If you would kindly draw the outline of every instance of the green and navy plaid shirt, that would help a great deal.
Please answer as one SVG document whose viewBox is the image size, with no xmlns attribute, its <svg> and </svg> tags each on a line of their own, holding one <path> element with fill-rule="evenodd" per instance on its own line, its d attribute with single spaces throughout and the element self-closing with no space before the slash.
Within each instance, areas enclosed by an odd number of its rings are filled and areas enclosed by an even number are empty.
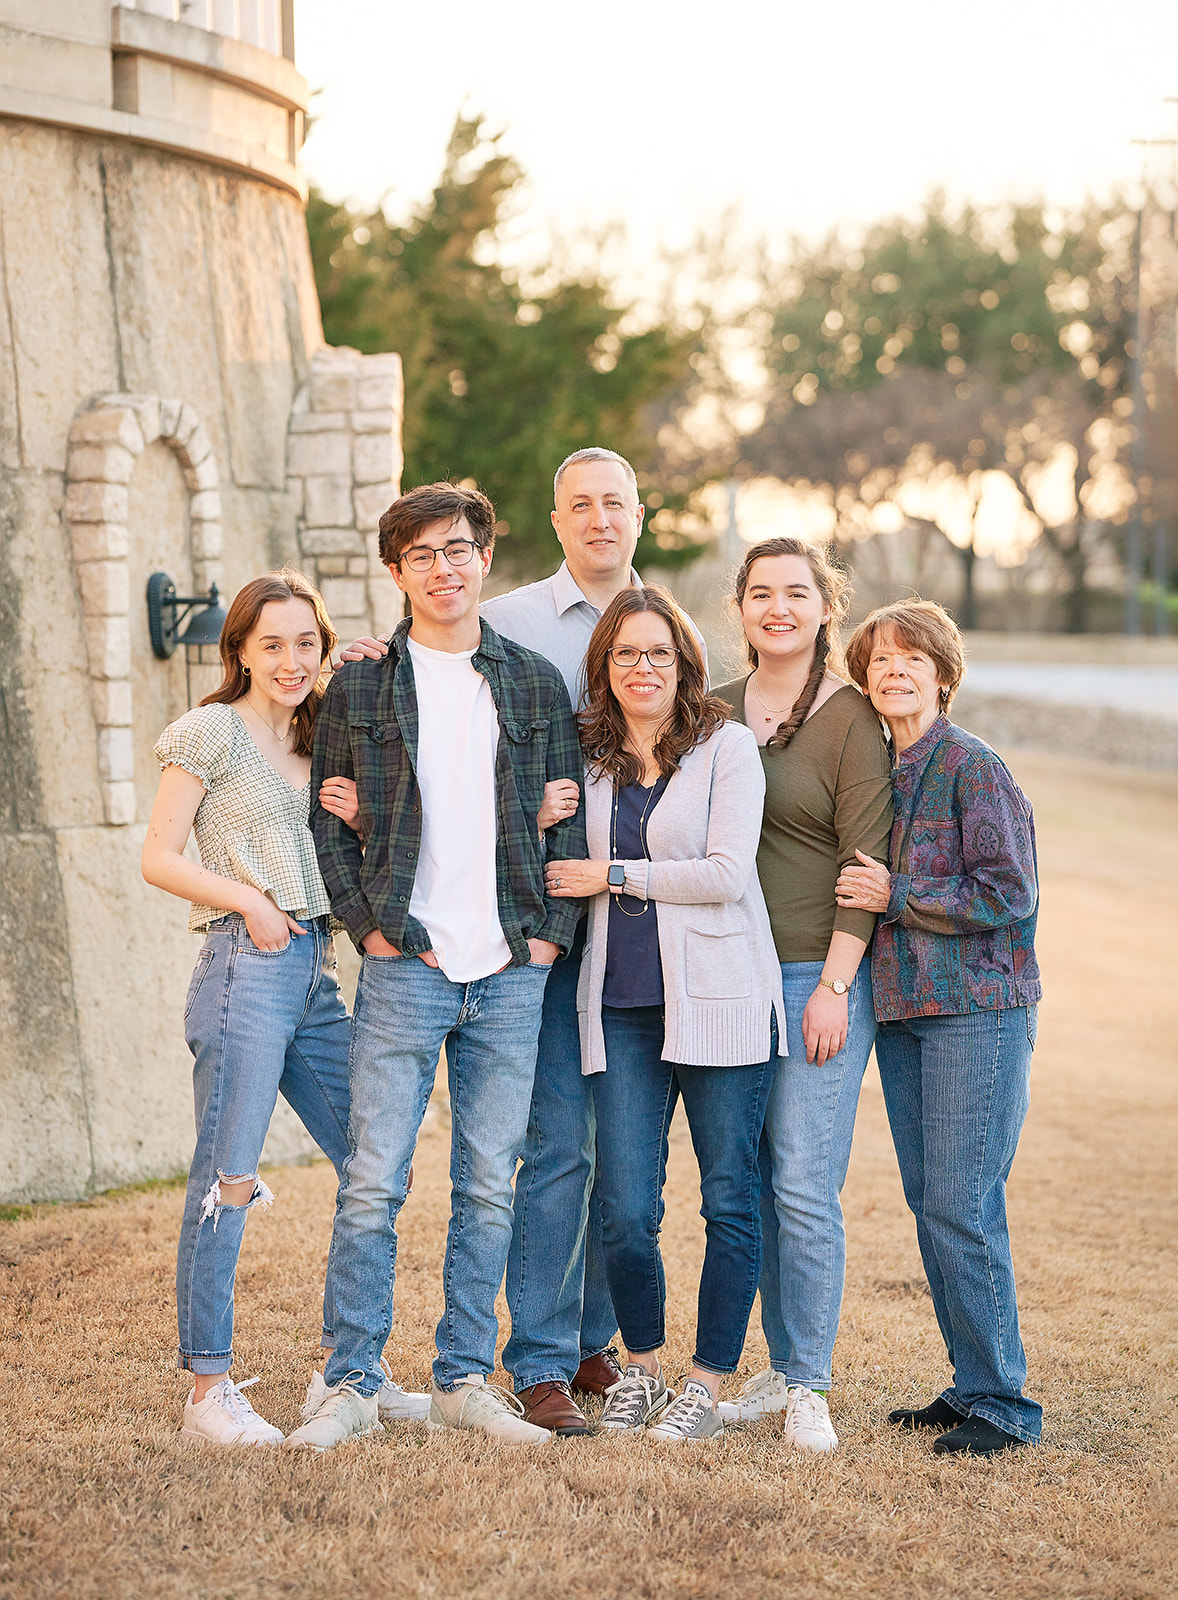
<svg viewBox="0 0 1178 1600">
<path fill-rule="evenodd" d="M 418 708 L 412 663 L 407 647 L 409 619 L 397 626 L 386 658 L 345 664 L 333 675 L 317 720 L 312 771 L 312 826 L 321 870 L 336 914 L 357 946 L 374 929 L 409 957 L 430 949 L 429 932 L 409 911 L 421 841 L 421 796 L 417 780 Z M 542 870 L 546 859 L 585 859 L 583 808 L 539 837 L 536 820 L 546 781 L 566 778 L 583 785 L 584 767 L 568 692 L 557 669 L 541 656 L 497 634 L 484 622 L 472 665 L 487 679 L 498 715 L 496 875 L 499 921 L 516 963 L 529 962 L 528 938 L 550 941 L 567 953 L 583 903 L 546 897 Z M 317 802 L 321 784 L 328 775 L 353 778 L 358 788 L 361 837 Z"/>
</svg>

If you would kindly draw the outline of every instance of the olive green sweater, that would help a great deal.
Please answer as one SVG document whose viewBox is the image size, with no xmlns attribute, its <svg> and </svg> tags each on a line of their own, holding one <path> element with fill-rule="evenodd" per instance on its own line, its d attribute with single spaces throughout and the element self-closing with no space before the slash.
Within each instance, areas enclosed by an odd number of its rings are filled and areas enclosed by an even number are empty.
<svg viewBox="0 0 1178 1600">
<path fill-rule="evenodd" d="M 856 848 L 886 863 L 893 810 L 890 763 L 877 714 L 856 688 L 848 685 L 835 692 L 805 721 L 785 750 L 759 748 L 766 779 L 765 811 L 756 863 L 780 962 L 824 961 L 833 931 L 843 931 L 869 942 L 874 928 L 875 914 L 836 906 L 834 887 L 841 866 L 854 862 Z M 712 691 L 732 707 L 735 719 L 743 724 L 747 676 Z"/>
</svg>

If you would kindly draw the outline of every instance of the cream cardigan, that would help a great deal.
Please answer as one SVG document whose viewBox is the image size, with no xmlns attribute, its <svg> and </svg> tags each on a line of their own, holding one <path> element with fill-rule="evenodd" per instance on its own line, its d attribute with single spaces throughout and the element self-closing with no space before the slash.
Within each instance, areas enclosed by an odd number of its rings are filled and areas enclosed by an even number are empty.
<svg viewBox="0 0 1178 1600">
<path fill-rule="evenodd" d="M 772 1013 L 778 1018 L 778 1055 L 788 1055 L 781 977 L 765 902 L 755 870 L 766 783 L 755 737 L 747 727 L 727 721 L 704 743 L 686 755 L 647 822 L 649 860 L 625 861 L 627 894 L 657 902 L 659 947 L 665 994 L 664 1060 L 692 1065 L 731 1066 L 756 1064 L 767 1058 Z M 608 924 L 608 890 L 590 900 L 587 944 L 579 977 L 577 1001 L 584 1075 L 607 1070 L 601 1012 Z M 608 778 L 586 780 L 586 820 L 589 860 L 609 860 L 613 782 Z"/>
</svg>

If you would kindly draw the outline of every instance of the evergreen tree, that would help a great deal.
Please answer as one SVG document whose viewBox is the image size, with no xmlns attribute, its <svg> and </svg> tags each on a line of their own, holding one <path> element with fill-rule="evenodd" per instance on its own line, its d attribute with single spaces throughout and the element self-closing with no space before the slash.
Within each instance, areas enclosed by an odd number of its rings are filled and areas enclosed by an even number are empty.
<svg viewBox="0 0 1178 1600">
<path fill-rule="evenodd" d="M 442 175 L 429 203 L 403 226 L 391 224 L 380 209 L 362 216 L 311 193 L 307 221 L 327 340 L 367 352 L 394 349 L 403 357 L 406 399 L 403 437 L 406 487 L 443 478 L 475 479 L 495 503 L 504 540 L 499 557 L 518 579 L 551 570 L 557 551 L 550 523 L 552 472 L 569 452 L 595 443 L 617 450 L 634 463 L 649 504 L 681 511 L 701 479 L 660 481 L 659 425 L 688 401 L 699 334 L 673 328 L 669 318 L 641 328 L 598 275 L 560 276 L 529 291 L 495 260 L 495 247 L 506 203 L 522 179 L 520 168 L 477 119 L 457 119 Z M 665 565 L 700 548 L 675 538 L 672 523 L 657 560 Z"/>
</svg>

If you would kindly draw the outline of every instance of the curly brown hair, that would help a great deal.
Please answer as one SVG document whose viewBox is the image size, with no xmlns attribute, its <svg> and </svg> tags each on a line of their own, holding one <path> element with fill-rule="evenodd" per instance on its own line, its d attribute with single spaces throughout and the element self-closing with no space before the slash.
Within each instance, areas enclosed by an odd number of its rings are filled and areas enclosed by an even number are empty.
<svg viewBox="0 0 1178 1600">
<path fill-rule="evenodd" d="M 624 589 L 607 607 L 592 635 L 585 659 L 586 705 L 578 717 L 581 745 L 592 776 L 609 775 L 618 789 L 642 779 L 644 765 L 638 756 L 626 748 L 627 724 L 609 683 L 609 651 L 626 616 L 647 612 L 660 616 L 668 625 L 678 656 L 678 674 L 674 710 L 660 730 L 652 752 L 661 774 L 667 777 L 677 770 L 683 757 L 710 736 L 732 714 L 725 702 L 709 694 L 703 655 L 685 614 L 665 588 L 647 585 Z"/>
<path fill-rule="evenodd" d="M 763 540 L 748 549 L 734 580 L 732 602 L 739 613 L 749 585 L 752 566 L 758 559 L 782 556 L 798 556 L 807 562 L 824 605 L 830 609 L 830 620 L 821 624 L 816 635 L 810 672 L 786 719 L 781 723 L 767 742 L 768 749 L 785 749 L 807 717 L 828 667 L 837 672 L 841 661 L 839 627 L 849 613 L 850 585 L 845 573 L 831 562 L 820 548 L 798 537 L 782 536 Z M 755 671 L 759 663 L 759 654 L 745 636 L 745 646 L 750 666 Z"/>
<path fill-rule="evenodd" d="M 249 678 L 242 667 L 240 649 L 257 624 L 265 605 L 272 602 L 283 603 L 292 599 L 305 601 L 312 608 L 321 642 L 320 674 L 310 693 L 295 711 L 292 723 L 294 735 L 293 752 L 308 757 L 312 752 L 314 723 L 324 696 L 330 654 L 339 639 L 331 624 L 322 595 L 300 571 L 285 567 L 276 572 L 260 576 L 246 583 L 230 605 L 218 645 L 225 677 L 219 687 L 200 701 L 201 706 L 216 703 L 231 704 L 243 698 L 249 689 Z"/>
</svg>

